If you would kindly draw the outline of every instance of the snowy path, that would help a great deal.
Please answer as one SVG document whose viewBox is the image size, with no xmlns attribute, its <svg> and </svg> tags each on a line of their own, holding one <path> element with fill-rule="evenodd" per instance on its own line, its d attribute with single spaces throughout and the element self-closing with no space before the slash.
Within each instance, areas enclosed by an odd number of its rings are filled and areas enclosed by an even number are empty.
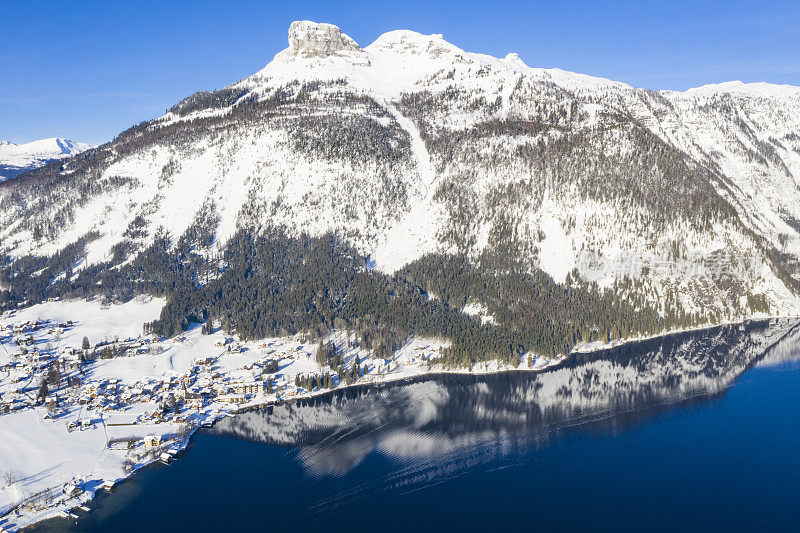
<svg viewBox="0 0 800 533">
<path fill-rule="evenodd" d="M 412 153 L 416 162 L 417 169 L 423 188 L 423 195 L 427 198 L 429 190 L 433 185 L 436 179 L 436 173 L 431 161 L 429 153 L 419 130 L 412 120 L 406 117 L 387 99 L 382 102 L 385 107 L 398 123 L 409 135 Z"/>
<path fill-rule="evenodd" d="M 391 229 L 376 250 L 375 257 L 376 266 L 383 271 L 392 273 L 424 253 L 434 249 L 437 243 L 436 234 L 438 212 L 433 203 L 433 196 L 435 192 L 438 178 L 429 153 L 419 130 L 412 120 L 406 117 L 388 100 L 383 100 L 383 105 L 408 134 L 420 181 L 420 198 L 412 203 L 411 208 L 401 220 Z"/>
</svg>

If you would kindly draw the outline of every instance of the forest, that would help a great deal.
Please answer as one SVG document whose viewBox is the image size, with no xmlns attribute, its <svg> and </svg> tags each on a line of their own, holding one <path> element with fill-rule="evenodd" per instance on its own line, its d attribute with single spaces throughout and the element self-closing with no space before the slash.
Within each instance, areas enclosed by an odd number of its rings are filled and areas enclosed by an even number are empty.
<svg viewBox="0 0 800 533">
<path fill-rule="evenodd" d="M 623 291 L 602 291 L 569 275 L 567 283 L 559 285 L 541 270 L 531 272 L 486 253 L 477 262 L 458 255 L 428 254 L 391 276 L 368 267 L 368 260 L 332 233 L 318 237 L 291 236 L 276 228 L 257 236 L 241 230 L 229 241 L 220 257 L 204 257 L 192 251 L 196 242 L 208 239 L 199 225 L 172 246 L 173 239 L 164 231 L 133 260 L 119 265 L 100 263 L 73 273 L 71 267 L 93 235 L 89 235 L 50 258 L 26 258 L 2 265 L 0 279 L 10 287 L 0 292 L 0 305 L 7 309 L 21 302 L 33 304 L 49 298 L 103 297 L 111 301 L 127 301 L 138 295 L 166 296 L 167 302 L 158 319 L 146 325 L 147 332 L 160 336 L 178 335 L 192 324 L 209 324 L 248 340 L 302 333 L 313 342 L 335 329 L 352 333 L 360 346 L 378 356 L 389 356 L 413 335 L 450 339 L 451 347 L 443 350 L 443 365 L 463 368 L 489 359 L 518 364 L 521 355 L 528 352 L 550 356 L 569 353 L 579 342 L 608 341 L 697 323 L 701 317 L 672 312 L 663 316 L 640 301 L 625 299 Z M 494 320 L 486 323 L 463 312 L 465 304 L 477 303 L 485 307 Z M 335 350 L 325 357 L 335 358 Z"/>
</svg>

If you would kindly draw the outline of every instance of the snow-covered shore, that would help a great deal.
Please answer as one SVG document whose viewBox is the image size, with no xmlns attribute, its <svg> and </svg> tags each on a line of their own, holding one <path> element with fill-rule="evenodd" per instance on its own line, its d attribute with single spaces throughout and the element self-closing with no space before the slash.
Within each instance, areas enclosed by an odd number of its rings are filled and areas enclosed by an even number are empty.
<svg viewBox="0 0 800 533">
<path fill-rule="evenodd" d="M 10 412 L 0 413 L 0 528 L 14 530 L 60 514 L 76 512 L 106 484 L 114 484 L 154 461 L 166 459 L 186 446 L 194 430 L 233 413 L 275 403 L 316 396 L 350 386 L 366 386 L 438 374 L 488 374 L 513 370 L 539 372 L 564 360 L 530 356 L 521 357 L 519 367 L 499 365 L 496 360 L 467 369 L 446 369 L 433 362 L 446 342 L 414 337 L 390 359 L 377 359 L 351 343 L 344 331 L 326 337 L 339 348 L 346 368 L 366 366 L 366 372 L 350 383 L 333 375 L 331 387 L 308 390 L 296 384 L 296 376 L 320 375 L 327 371 L 315 361 L 318 344 L 305 342 L 298 337 L 266 339 L 242 344 L 218 331 L 204 336 L 198 326 L 173 339 L 155 339 L 142 335 L 142 324 L 157 317 L 164 302 L 158 299 L 139 299 L 123 305 L 104 306 L 98 301 L 49 302 L 31 307 L 0 319 L 0 404 L 10 406 Z M 49 368 L 54 364 L 64 370 L 59 385 L 52 386 L 46 401 L 34 401 Z M 83 354 L 83 338 L 114 355 L 88 362 L 69 360 Z M 22 355 L 17 340 L 31 336 L 28 353 Z M 581 346 L 581 351 L 604 349 L 609 345 Z M 32 332 L 16 332 L 29 323 Z M 254 390 L 248 388 L 260 383 L 270 384 Z"/>
<path fill-rule="evenodd" d="M 76 512 L 104 486 L 122 480 L 136 470 L 184 447 L 194 430 L 239 410 L 320 394 L 349 385 L 334 375 L 331 388 L 307 390 L 294 384 L 296 375 L 319 375 L 326 371 L 316 361 L 317 344 L 309 344 L 296 337 L 240 343 L 219 331 L 205 336 L 198 326 L 173 339 L 155 339 L 142 335 L 143 324 L 157 317 L 164 302 L 158 299 L 139 299 L 123 305 L 104 305 L 97 301 L 53 301 L 4 315 L 0 323 L 0 526 L 11 531 L 63 513 Z M 348 369 L 356 362 L 367 371 L 352 383 L 360 385 L 394 381 L 441 370 L 427 363 L 445 343 L 414 338 L 389 360 L 371 358 L 368 351 L 350 345 L 343 331 L 326 338 L 339 346 Z M 239 386 L 257 384 L 266 378 L 271 386 L 252 394 L 229 394 Z M 38 396 L 52 366 L 59 368 L 58 384 L 51 383 L 47 398 Z M 277 370 L 266 375 L 262 370 L 268 361 L 278 362 Z M 534 369 L 544 368 L 553 362 L 542 358 L 535 361 Z M 475 372 L 500 371 L 495 361 Z M 164 412 L 163 404 L 178 399 L 174 411 Z M 94 352 L 93 361 L 81 361 L 89 351 Z M 83 338 L 89 339 L 92 349 L 83 350 Z M 108 349 L 110 357 L 99 354 Z"/>
</svg>

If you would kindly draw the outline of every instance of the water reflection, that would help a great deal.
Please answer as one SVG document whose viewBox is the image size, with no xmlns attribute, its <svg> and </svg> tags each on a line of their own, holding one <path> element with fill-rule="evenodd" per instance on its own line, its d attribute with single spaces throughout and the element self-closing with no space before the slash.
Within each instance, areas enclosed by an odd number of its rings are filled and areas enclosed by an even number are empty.
<svg viewBox="0 0 800 533">
<path fill-rule="evenodd" d="M 398 462 L 398 467 L 379 479 L 331 497 L 318 505 L 327 508 L 369 491 L 407 486 L 409 490 L 456 476 L 479 464 L 487 464 L 499 457 L 504 458 L 499 467 L 513 463 L 530 449 L 545 446 L 562 435 L 573 430 L 611 432 L 678 404 L 711 398 L 723 392 L 747 368 L 760 361 L 780 361 L 799 357 L 800 329 L 796 320 L 772 320 L 729 326 L 646 341 L 598 353 L 575 355 L 558 368 L 539 374 L 519 373 L 485 377 L 451 376 L 422 382 L 340 392 L 320 399 L 276 407 L 267 412 L 248 413 L 220 422 L 213 431 L 226 435 L 276 445 L 296 447 L 305 471 L 313 476 L 343 476 L 373 452 Z"/>
</svg>

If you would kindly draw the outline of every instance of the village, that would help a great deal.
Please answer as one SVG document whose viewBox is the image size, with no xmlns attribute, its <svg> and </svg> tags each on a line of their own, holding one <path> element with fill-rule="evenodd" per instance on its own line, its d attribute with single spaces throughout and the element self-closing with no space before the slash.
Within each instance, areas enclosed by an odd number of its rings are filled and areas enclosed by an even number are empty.
<svg viewBox="0 0 800 533">
<path fill-rule="evenodd" d="M 8 356 L 0 368 L 0 415 L 35 407 L 45 407 L 44 420 L 65 421 L 67 431 L 87 429 L 102 421 L 108 424 L 117 414 L 131 411 L 137 405 L 151 405 L 150 409 L 143 409 L 130 424 L 168 422 L 200 426 L 209 424 L 223 414 L 242 406 L 271 405 L 319 390 L 297 386 L 296 372 L 281 372 L 300 361 L 306 373 L 315 374 L 312 362 L 318 347 L 279 339 L 258 344 L 256 349 L 239 344 L 229 337 L 216 340 L 214 355 L 200 354 L 186 372 L 134 380 L 116 379 L 92 379 L 91 366 L 99 360 L 152 355 L 161 356 L 186 341 L 184 336 L 166 339 L 144 337 L 109 340 L 78 346 L 59 346 L 61 334 L 77 325 L 72 321 L 57 323 L 36 320 L 7 324 L 0 334 L 3 349 Z M 368 378 L 400 372 L 402 362 L 391 359 L 365 363 L 360 377 Z M 438 347 L 419 346 L 405 365 L 419 365 L 438 354 Z M 227 356 L 250 352 L 247 363 L 236 369 L 224 368 L 218 363 Z M 331 388 L 335 388 L 344 380 L 334 375 Z M 346 357 L 346 364 L 358 356 L 358 349 Z M 83 418 L 71 419 L 77 408 Z M 4 319 L 13 318 L 13 312 L 2 315 Z"/>
<path fill-rule="evenodd" d="M 96 302 L 50 302 L 31 308 L 5 312 L 0 318 L 0 437 L 8 437 L 0 447 L 0 465 L 31 464 L 28 471 L 0 471 L 0 528 L 10 529 L 57 513 L 71 518 L 89 508 L 85 505 L 98 489 L 113 490 L 114 485 L 137 469 L 157 461 L 168 463 L 184 448 L 195 429 L 212 426 L 215 421 L 238 412 L 308 397 L 353 384 L 367 384 L 406 378 L 435 371 L 442 344 L 415 338 L 389 359 L 375 358 L 341 331 L 324 340 L 340 354 L 347 377 L 317 361 L 322 344 L 307 343 L 301 336 L 242 343 L 220 331 L 204 335 L 199 326 L 171 339 L 131 333 L 138 329 L 159 302 L 140 304 L 138 308 L 106 307 Z M 39 469 L 48 475 L 26 483 Z M 50 468 L 63 452 L 63 467 Z M 81 446 L 81 452 L 71 451 L 63 442 Z M 12 450 L 14 438 L 20 443 Z"/>
</svg>

